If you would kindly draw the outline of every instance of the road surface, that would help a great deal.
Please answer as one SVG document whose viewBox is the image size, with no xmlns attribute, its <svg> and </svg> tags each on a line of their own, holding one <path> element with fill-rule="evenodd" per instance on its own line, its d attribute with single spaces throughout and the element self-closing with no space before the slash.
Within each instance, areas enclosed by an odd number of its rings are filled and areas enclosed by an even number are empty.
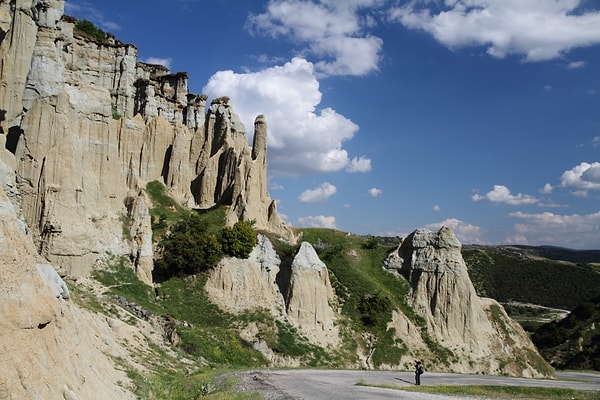
<svg viewBox="0 0 600 400">
<path fill-rule="evenodd" d="M 250 391 L 260 391 L 267 400 L 342 400 L 353 399 L 378 400 L 389 399 L 432 400 L 453 400 L 464 399 L 473 400 L 473 397 L 469 398 L 453 396 L 446 396 L 356 385 L 358 383 L 370 385 L 410 386 L 414 384 L 414 372 L 376 371 L 321 370 L 256 370 L 236 374 L 240 381 L 240 389 Z M 566 388 L 597 391 L 600 399 L 600 373 L 569 372 L 557 373 L 559 379 L 532 379 L 508 377 L 427 372 L 421 377 L 423 385 L 483 385 L 506 386 L 528 386 L 558 388 Z"/>
</svg>

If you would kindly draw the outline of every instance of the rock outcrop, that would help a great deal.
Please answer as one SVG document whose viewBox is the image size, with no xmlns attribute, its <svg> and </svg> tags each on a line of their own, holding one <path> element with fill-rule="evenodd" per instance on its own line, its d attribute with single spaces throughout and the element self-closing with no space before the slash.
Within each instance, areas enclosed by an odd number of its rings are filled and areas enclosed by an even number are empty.
<svg viewBox="0 0 600 400">
<path fill-rule="evenodd" d="M 547 375 L 536 367 L 545 363 L 520 325 L 509 318 L 501 305 L 491 299 L 481 298 L 477 295 L 468 275 L 467 268 L 461 254 L 461 245 L 451 228 L 443 227 L 437 232 L 421 229 L 412 232 L 385 261 L 384 267 L 402 276 L 410 283 L 411 289 L 408 298 L 410 306 L 425 320 L 427 331 L 438 343 L 450 352 L 445 362 L 455 371 L 474 372 L 489 374 L 504 374 L 530 377 Z M 397 318 L 398 331 L 405 333 L 416 328 Z M 436 360 L 436 367 L 440 368 L 440 360 Z"/>
<path fill-rule="evenodd" d="M 227 98 L 215 99 L 206 112 L 206 96 L 189 93 L 187 73 L 170 74 L 166 67 L 138 62 L 136 46 L 120 42 L 111 36 L 105 43 L 78 34 L 74 27 L 75 19 L 63 15 L 64 2 L 60 0 L 44 1 L 30 0 L 15 3 L 0 2 L 0 54 L 2 65 L 0 72 L 1 134 L 5 147 L 13 153 L 20 207 L 40 253 L 59 269 L 61 276 L 83 277 L 89 273 L 95 260 L 109 254 L 131 256 L 141 279 L 151 283 L 152 259 L 149 202 L 142 192 L 148 182 L 158 180 L 166 185 L 169 194 L 185 207 L 206 208 L 218 205 L 228 206 L 227 220 L 231 224 L 239 220 L 256 220 L 255 227 L 295 241 L 294 233 L 279 218 L 275 204 L 266 190 L 266 118 L 257 116 L 253 147 L 249 146 L 245 129 L 233 111 Z"/>
<path fill-rule="evenodd" d="M 40 257 L 15 209 L 6 194 L 4 185 L 0 185 L 0 372 L 0 399 L 80 399 L 103 398 L 134 399 L 133 393 L 118 384 L 126 385 L 129 381 L 124 371 L 116 370 L 112 357 L 125 357 L 126 351 L 104 318 L 81 309 L 67 300 L 69 291 L 65 283 L 58 275 L 53 267 Z M 5 166 L 0 160 L 0 170 Z M 0 154 L 6 150 L 0 148 Z"/>
<path fill-rule="evenodd" d="M 247 311 L 266 310 L 278 320 L 289 323 L 298 329 L 300 333 L 313 343 L 324 347 L 338 345 L 340 340 L 335 324 L 337 316 L 332 306 L 335 302 L 335 295 L 330 283 L 327 268 L 319 258 L 310 244 L 306 242 L 302 243 L 299 250 L 290 262 L 281 262 L 269 240 L 265 235 L 259 235 L 258 243 L 247 260 L 231 258 L 223 260 L 210 274 L 205 287 L 210 299 L 227 312 L 238 313 Z"/>
</svg>

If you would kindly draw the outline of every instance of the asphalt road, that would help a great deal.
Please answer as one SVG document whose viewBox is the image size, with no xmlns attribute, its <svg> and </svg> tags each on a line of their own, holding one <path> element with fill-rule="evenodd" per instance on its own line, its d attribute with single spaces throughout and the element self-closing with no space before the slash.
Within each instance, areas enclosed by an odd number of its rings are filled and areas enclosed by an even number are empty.
<svg viewBox="0 0 600 400">
<path fill-rule="evenodd" d="M 409 386 L 414 384 L 414 374 L 410 372 L 374 371 L 318 370 L 261 370 L 236 374 L 240 379 L 245 390 L 259 390 L 267 400 L 340 400 L 355 399 L 376 400 L 385 399 L 442 400 L 474 399 L 452 396 L 445 396 L 363 386 L 356 384 L 377 385 Z M 421 377 L 421 385 L 484 385 L 507 386 L 528 386 L 558 388 L 567 388 L 598 391 L 600 400 L 600 373 L 558 372 L 558 379 L 534 379 L 427 372 Z"/>
</svg>

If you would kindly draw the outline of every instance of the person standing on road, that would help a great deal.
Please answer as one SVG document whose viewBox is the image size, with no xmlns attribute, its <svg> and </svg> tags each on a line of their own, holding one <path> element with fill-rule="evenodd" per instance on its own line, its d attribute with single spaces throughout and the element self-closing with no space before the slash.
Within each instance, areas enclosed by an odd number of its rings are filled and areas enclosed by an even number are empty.
<svg viewBox="0 0 600 400">
<path fill-rule="evenodd" d="M 420 377 L 423 373 L 423 369 L 422 365 L 420 361 L 416 361 L 415 366 L 415 383 L 416 385 L 420 385 L 421 384 L 420 379 Z"/>
</svg>

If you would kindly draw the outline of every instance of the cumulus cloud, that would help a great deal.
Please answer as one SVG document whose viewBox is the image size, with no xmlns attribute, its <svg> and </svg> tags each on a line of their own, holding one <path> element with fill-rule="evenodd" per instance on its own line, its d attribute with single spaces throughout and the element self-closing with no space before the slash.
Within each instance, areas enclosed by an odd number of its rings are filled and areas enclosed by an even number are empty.
<svg viewBox="0 0 600 400">
<path fill-rule="evenodd" d="M 273 175 L 297 175 L 339 171 L 345 169 L 354 172 L 364 172 L 370 169 L 370 159 L 363 157 L 350 159 L 348 153 L 343 147 L 343 142 L 351 140 L 359 128 L 355 123 L 330 108 L 317 111 L 321 98 L 318 81 L 314 73 L 314 64 L 300 58 L 295 58 L 282 66 L 277 66 L 257 72 L 247 73 L 236 73 L 232 71 L 221 71 L 214 74 L 209 80 L 202 92 L 213 98 L 226 95 L 231 98 L 234 111 L 239 115 L 247 130 L 252 130 L 255 117 L 260 114 L 266 114 L 268 126 L 269 173 Z"/>
<path fill-rule="evenodd" d="M 433 211 L 439 212 L 441 209 L 442 208 L 438 205 L 434 205 L 432 209 L 433 209 Z"/>
<path fill-rule="evenodd" d="M 482 230 L 480 227 L 467 223 L 458 219 L 451 218 L 437 223 L 430 224 L 425 226 L 428 229 L 436 231 L 440 229 L 442 226 L 446 226 L 452 228 L 455 234 L 459 240 L 462 244 L 485 244 L 481 238 Z"/>
<path fill-rule="evenodd" d="M 577 166 L 564 172 L 560 178 L 561 186 L 575 189 L 574 193 L 581 197 L 587 196 L 587 190 L 600 190 L 600 162 L 591 163 L 583 162 Z"/>
<path fill-rule="evenodd" d="M 305 203 L 322 203 L 326 201 L 337 192 L 337 188 L 333 185 L 327 182 L 324 182 L 317 188 L 304 191 L 298 198 L 299 201 Z"/>
<path fill-rule="evenodd" d="M 168 68 L 169 69 L 171 68 L 172 58 L 163 58 L 153 57 L 149 57 L 147 58 L 140 61 L 142 61 L 149 64 L 153 64 L 162 65 Z"/>
<path fill-rule="evenodd" d="M 548 183 L 546 183 L 543 188 L 539 189 L 540 193 L 544 194 L 548 194 L 552 193 L 553 189 L 554 189 L 552 185 Z"/>
<path fill-rule="evenodd" d="M 492 203 L 502 204 L 517 205 L 527 205 L 539 203 L 539 199 L 529 195 L 521 194 L 513 195 L 507 187 L 503 185 L 494 185 L 493 190 L 489 192 L 484 195 L 475 194 L 471 197 L 473 201 L 488 201 Z"/>
<path fill-rule="evenodd" d="M 600 136 L 597 136 L 592 139 L 592 145 L 593 147 L 597 147 L 600 146 Z"/>
<path fill-rule="evenodd" d="M 263 34 L 273 37 L 284 37 L 295 41 L 304 47 L 302 53 L 318 58 L 315 64 L 320 75 L 364 75 L 377 69 L 383 42 L 380 38 L 365 32 L 365 28 L 371 27 L 375 20 L 370 16 L 361 15 L 359 11 L 380 4 L 380 0 L 336 1 L 270 0 L 264 13 L 249 15 L 246 26 L 252 33 Z"/>
<path fill-rule="evenodd" d="M 299 227 L 311 227 L 322 228 L 337 229 L 336 222 L 336 218 L 332 216 L 327 216 L 320 215 L 316 216 L 310 216 L 302 217 L 298 218 Z"/>
<path fill-rule="evenodd" d="M 376 188 L 372 188 L 368 190 L 369 195 L 373 197 L 377 197 L 381 195 L 382 195 L 383 191 L 380 189 Z"/>
<path fill-rule="evenodd" d="M 367 158 L 363 157 L 354 157 L 349 163 L 346 167 L 346 171 L 351 172 L 367 172 L 371 171 L 371 160 Z"/>
<path fill-rule="evenodd" d="M 522 223 L 518 223 L 514 226 L 516 234 L 526 239 L 519 243 L 529 243 L 539 245 L 543 244 L 554 245 L 561 245 L 579 249 L 589 248 L 597 248 L 600 241 L 600 212 L 584 215 L 575 214 L 569 215 L 561 215 L 548 212 L 534 214 L 519 212 L 515 212 L 508 215 L 514 218 L 522 220 Z"/>
<path fill-rule="evenodd" d="M 526 61 L 542 61 L 560 57 L 571 49 L 595 45 L 600 43 L 600 11 L 586 8 L 589 4 L 581 0 L 455 0 L 442 2 L 413 1 L 404 6 L 394 8 L 390 14 L 391 18 L 409 28 L 427 31 L 439 42 L 451 48 L 479 45 L 487 47 L 487 53 L 494 57 L 501 58 L 511 54 L 523 55 Z"/>
</svg>

